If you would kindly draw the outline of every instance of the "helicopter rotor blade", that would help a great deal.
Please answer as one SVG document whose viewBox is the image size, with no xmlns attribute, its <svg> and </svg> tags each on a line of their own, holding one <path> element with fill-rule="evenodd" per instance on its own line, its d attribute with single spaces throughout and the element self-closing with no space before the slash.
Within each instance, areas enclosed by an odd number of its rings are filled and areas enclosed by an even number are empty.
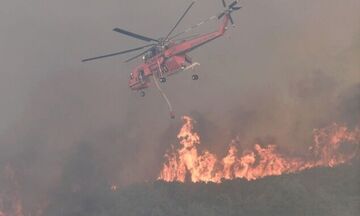
<svg viewBox="0 0 360 216">
<path fill-rule="evenodd" d="M 234 11 L 241 9 L 242 7 L 241 6 L 235 7 L 236 6 L 232 7 L 232 10 L 236 10 Z"/>
<path fill-rule="evenodd" d="M 222 12 L 218 17 L 218 19 L 221 19 L 226 13 L 227 12 Z"/>
<path fill-rule="evenodd" d="M 207 23 L 212 20 L 217 18 L 217 16 L 212 16 L 208 18 L 207 19 L 202 21 L 199 23 L 188 28 L 184 31 L 180 32 L 175 35 L 171 36 L 168 40 L 170 40 L 170 41 L 178 37 L 195 29 L 206 23 Z"/>
<path fill-rule="evenodd" d="M 181 17 L 179 19 L 175 25 L 167 35 L 165 38 L 166 38 L 166 41 L 169 37 L 180 23 L 185 16 L 191 8 L 195 3 L 195 1 L 193 1 L 188 7 Z"/>
<path fill-rule="evenodd" d="M 229 19 L 232 25 L 234 25 L 234 22 L 232 17 L 229 13 Z"/>
<path fill-rule="evenodd" d="M 146 50 L 133 57 L 130 58 L 123 62 L 127 63 L 138 58 L 142 56 L 150 50 L 152 48 L 150 48 Z"/>
<path fill-rule="evenodd" d="M 152 46 L 155 44 L 148 44 L 150 45 L 146 45 L 141 47 L 136 48 L 123 51 L 109 54 L 95 57 L 91 58 L 83 59 L 82 62 L 85 62 L 94 60 L 103 58 L 110 57 L 123 54 L 139 50 L 143 49 L 150 46 Z"/>
<path fill-rule="evenodd" d="M 233 8 L 237 3 L 238 5 L 238 1 L 236 1 L 232 2 L 229 6 L 229 8 Z"/>
<path fill-rule="evenodd" d="M 199 36 L 201 34 L 195 34 L 193 35 L 192 35 L 178 39 L 175 40 L 175 42 L 182 41 L 194 38 Z"/>
<path fill-rule="evenodd" d="M 151 38 L 145 36 L 130 32 L 129 31 L 118 28 L 114 28 L 113 31 L 132 37 L 148 42 L 154 41 L 155 42 L 159 42 L 159 40 Z"/>
</svg>

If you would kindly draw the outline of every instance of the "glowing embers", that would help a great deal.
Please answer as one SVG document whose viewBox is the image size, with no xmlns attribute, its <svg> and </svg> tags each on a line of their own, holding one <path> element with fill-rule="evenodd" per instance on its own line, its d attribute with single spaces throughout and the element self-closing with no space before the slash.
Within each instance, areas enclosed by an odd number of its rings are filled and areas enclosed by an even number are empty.
<svg viewBox="0 0 360 216">
<path fill-rule="evenodd" d="M 286 173 L 292 173 L 315 167 L 323 166 L 332 167 L 349 161 L 357 156 L 360 140 L 360 133 L 359 128 L 351 131 L 344 126 L 334 124 L 322 129 L 316 129 L 313 131 L 314 143 L 309 148 L 308 156 L 303 158 L 297 157 L 291 157 L 280 153 L 275 145 L 270 145 L 263 147 L 258 144 L 254 145 L 253 148 L 243 152 L 239 152 L 235 145 L 231 144 L 227 154 L 224 158 L 220 159 L 215 155 L 207 151 L 199 151 L 197 147 L 200 143 L 200 137 L 194 130 L 193 126 L 194 122 L 191 117 L 183 117 L 184 123 L 177 137 L 180 143 L 178 148 L 173 147 L 165 156 L 166 160 L 160 173 L 158 179 L 170 182 L 173 181 L 183 182 L 187 181 L 196 182 L 212 182 L 219 183 L 224 179 L 243 178 L 249 180 L 253 180 L 267 176 L 280 175 Z"/>
</svg>

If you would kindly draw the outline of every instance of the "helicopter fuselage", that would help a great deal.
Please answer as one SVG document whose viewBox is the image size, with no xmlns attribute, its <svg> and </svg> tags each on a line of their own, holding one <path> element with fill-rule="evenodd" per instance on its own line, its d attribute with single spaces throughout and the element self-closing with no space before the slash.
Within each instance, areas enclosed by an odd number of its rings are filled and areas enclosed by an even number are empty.
<svg viewBox="0 0 360 216">
<path fill-rule="evenodd" d="M 146 54 L 143 56 L 144 62 L 140 65 L 135 68 L 130 75 L 129 83 L 129 87 L 133 90 L 142 90 L 148 88 L 150 85 L 150 76 L 156 76 L 156 78 L 165 78 L 174 74 L 178 72 L 186 70 L 189 66 L 193 64 L 192 59 L 186 54 L 189 52 L 209 42 L 222 36 L 226 31 L 228 24 L 229 20 L 229 16 L 225 15 L 221 24 L 218 30 L 210 33 L 204 34 L 195 38 L 189 40 L 185 40 L 179 43 L 175 44 L 176 43 L 170 44 L 163 50 L 154 52 L 148 55 Z"/>
</svg>

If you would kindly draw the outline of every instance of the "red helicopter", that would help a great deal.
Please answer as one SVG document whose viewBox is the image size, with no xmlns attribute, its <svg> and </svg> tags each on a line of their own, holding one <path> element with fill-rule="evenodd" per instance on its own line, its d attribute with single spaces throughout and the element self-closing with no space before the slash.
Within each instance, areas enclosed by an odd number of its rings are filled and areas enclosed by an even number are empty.
<svg viewBox="0 0 360 216">
<path fill-rule="evenodd" d="M 84 62 L 123 54 L 145 49 L 146 48 L 146 50 L 127 60 L 124 62 L 129 62 L 140 57 L 143 59 L 143 63 L 135 68 L 130 75 L 129 86 L 132 90 L 140 91 L 141 97 L 145 96 L 145 91 L 143 90 L 150 86 L 150 77 L 152 77 L 157 87 L 169 106 L 171 117 L 175 118 L 171 104 L 159 85 L 158 80 L 162 83 L 166 83 L 166 77 L 170 76 L 180 71 L 185 71 L 191 69 L 201 64 L 192 61 L 192 59 L 186 54 L 189 52 L 211 41 L 224 35 L 228 27 L 229 21 L 233 26 L 234 22 L 231 13 L 240 9 L 242 7 L 238 6 L 237 7 L 238 1 L 234 1 L 227 6 L 225 0 L 221 0 L 225 10 L 216 16 L 213 16 L 190 28 L 173 36 L 171 36 L 174 31 L 188 12 L 195 2 L 191 3 L 172 29 L 165 37 L 157 39 L 152 38 L 138 34 L 119 28 L 114 28 L 113 31 L 147 42 L 151 42 L 151 43 L 143 46 L 119 52 L 81 60 Z M 214 32 L 193 36 L 189 38 L 174 39 L 188 32 L 206 22 L 215 18 L 222 19 L 219 28 Z M 199 78 L 197 74 L 192 74 L 192 80 L 198 80 Z"/>
</svg>

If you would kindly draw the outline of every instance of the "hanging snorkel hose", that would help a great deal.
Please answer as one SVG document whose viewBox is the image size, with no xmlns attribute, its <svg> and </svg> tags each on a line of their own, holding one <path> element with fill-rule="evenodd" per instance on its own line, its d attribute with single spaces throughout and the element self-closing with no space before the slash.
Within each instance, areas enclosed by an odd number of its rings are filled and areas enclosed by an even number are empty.
<svg viewBox="0 0 360 216">
<path fill-rule="evenodd" d="M 175 114 L 172 106 L 167 96 L 163 90 L 162 89 L 158 81 L 158 77 L 160 77 L 160 74 L 164 74 L 162 72 L 161 66 L 159 60 L 157 62 L 159 70 L 157 74 L 153 74 L 153 77 L 152 75 L 155 84 L 161 95 L 166 102 L 167 103 L 170 114 L 170 116 L 173 120 L 175 118 Z"/>
</svg>

